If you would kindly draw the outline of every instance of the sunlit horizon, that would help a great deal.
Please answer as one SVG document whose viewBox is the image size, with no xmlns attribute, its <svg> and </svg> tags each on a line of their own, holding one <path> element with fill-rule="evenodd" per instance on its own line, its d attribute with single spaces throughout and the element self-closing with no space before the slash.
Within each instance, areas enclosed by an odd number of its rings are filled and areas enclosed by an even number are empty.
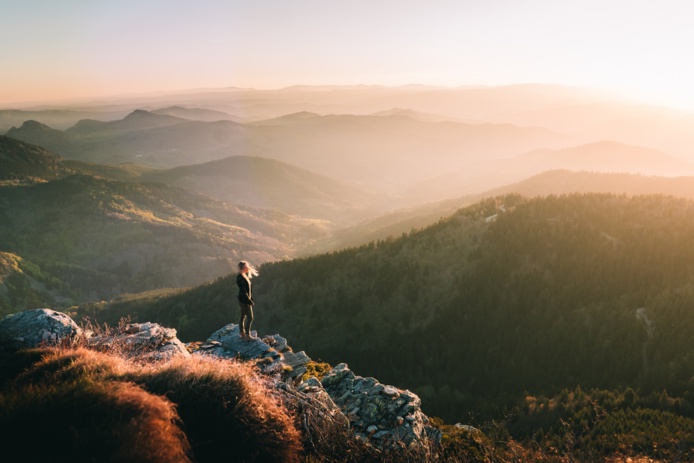
<svg viewBox="0 0 694 463">
<path fill-rule="evenodd" d="M 76 0 L 52 4 L 33 0 L 5 6 L 0 24 L 5 68 L 0 89 L 0 107 L 104 98 L 120 95 L 233 87 L 263 89 L 276 89 L 297 85 L 427 85 L 447 87 L 472 86 L 497 86 L 532 83 L 587 87 L 639 102 L 694 110 L 694 71 L 681 46 L 694 40 L 694 31 L 688 25 L 694 5 L 668 0 L 659 3 L 619 0 L 558 3 L 547 0 L 532 0 L 522 3 L 500 0 L 482 4 L 444 0 L 429 2 L 388 0 L 375 4 L 363 0 L 324 2 L 316 0 L 253 2 L 206 0 L 193 4 L 181 0 L 105 3 Z"/>
<path fill-rule="evenodd" d="M 200 92 L 207 92 L 231 90 L 250 91 L 279 91 L 295 87 L 379 87 L 396 89 L 400 88 L 415 87 L 438 89 L 443 91 L 465 88 L 496 88 L 531 85 L 546 86 L 555 86 L 581 89 L 595 92 L 604 96 L 607 100 L 622 103 L 660 107 L 689 112 L 694 112 L 694 103 L 688 105 L 684 102 L 674 98 L 670 100 L 656 95 L 651 96 L 637 91 L 631 91 L 620 88 L 602 88 L 556 82 L 514 82 L 494 84 L 472 83 L 463 83 L 455 85 L 447 85 L 439 83 L 413 82 L 395 84 L 372 82 L 346 83 L 342 82 L 323 83 L 319 82 L 315 83 L 298 82 L 274 86 L 265 86 L 234 84 L 213 86 L 209 85 L 193 85 L 186 87 L 179 87 L 148 89 L 115 90 L 111 92 L 87 94 L 74 94 L 64 93 L 59 96 L 41 98 L 11 99 L 4 101 L 0 101 L 0 109 L 20 109 L 29 110 L 40 107 L 67 107 L 114 102 L 119 100 L 144 98 Z"/>
</svg>

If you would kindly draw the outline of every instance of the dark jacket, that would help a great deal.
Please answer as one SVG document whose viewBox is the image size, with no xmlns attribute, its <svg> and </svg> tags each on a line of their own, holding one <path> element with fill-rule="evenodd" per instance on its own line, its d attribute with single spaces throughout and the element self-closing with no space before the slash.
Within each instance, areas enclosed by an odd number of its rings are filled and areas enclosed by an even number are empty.
<svg viewBox="0 0 694 463">
<path fill-rule="evenodd" d="M 237 284 L 239 288 L 238 300 L 242 303 L 247 304 L 252 306 L 255 303 L 252 299 L 252 295 L 251 284 L 250 279 L 244 275 L 239 273 L 237 276 Z"/>
</svg>

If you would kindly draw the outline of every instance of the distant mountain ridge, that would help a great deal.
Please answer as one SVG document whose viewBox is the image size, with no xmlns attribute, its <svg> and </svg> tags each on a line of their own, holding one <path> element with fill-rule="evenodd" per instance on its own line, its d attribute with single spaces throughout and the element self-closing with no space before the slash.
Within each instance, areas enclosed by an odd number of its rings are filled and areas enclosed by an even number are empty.
<svg viewBox="0 0 694 463">
<path fill-rule="evenodd" d="M 662 176 L 679 176 L 694 175 L 694 164 L 682 160 L 663 152 L 640 146 L 629 145 L 612 141 L 601 141 L 583 145 L 557 149 L 542 149 L 534 150 L 512 157 L 471 164 L 465 168 L 435 177 L 415 185 L 409 196 L 423 196 L 430 200 L 437 200 L 481 192 L 508 184 L 514 183 L 549 170 L 562 170 L 625 173 Z"/>
<path fill-rule="evenodd" d="M 4 134 L 8 130 L 14 126 L 18 127 L 27 120 L 34 120 L 54 128 L 61 130 L 67 129 L 72 126 L 78 121 L 84 119 L 114 120 L 119 119 L 128 114 L 132 110 L 113 109 L 111 106 L 106 108 L 99 108 L 87 109 L 83 108 L 65 109 L 26 109 L 22 110 L 18 109 L 0 109 L 0 134 Z"/>
<path fill-rule="evenodd" d="M 80 121 L 72 127 L 66 130 L 65 133 L 71 135 L 76 135 L 81 138 L 86 137 L 92 137 L 115 136 L 130 132 L 180 124 L 189 121 L 186 119 L 169 115 L 158 114 L 139 109 L 130 113 L 124 118 L 119 120 L 106 122 L 91 120 L 84 120 Z"/>
<path fill-rule="evenodd" d="M 628 102 L 594 89 L 559 85 L 518 84 L 492 87 L 477 86 L 441 87 L 414 85 L 395 87 L 361 85 L 349 86 L 296 86 L 271 90 L 228 88 L 203 89 L 128 98 L 121 97 L 84 102 L 81 106 L 51 109 L 39 108 L 28 110 L 0 110 L 0 132 L 30 119 L 36 120 L 55 128 L 64 129 L 81 119 L 115 120 L 137 108 L 157 110 L 177 106 L 222 112 L 242 116 L 243 121 L 262 121 L 288 114 L 308 111 L 318 114 L 372 114 L 399 108 L 456 120 L 495 123 L 508 123 L 520 126 L 541 127 L 573 137 L 570 145 L 590 143 L 599 140 L 613 140 L 621 143 L 645 146 L 672 154 L 688 161 L 694 161 L 694 137 L 691 130 L 694 112 Z M 542 147 L 536 146 L 518 152 Z"/>
<path fill-rule="evenodd" d="M 192 120 L 209 122 L 213 122 L 221 120 L 230 120 L 238 123 L 240 118 L 231 115 L 225 112 L 201 108 L 192 108 L 180 106 L 170 106 L 164 108 L 156 109 L 150 111 L 154 114 L 172 116 L 185 119 Z"/>
<path fill-rule="evenodd" d="M 37 121 L 31 120 L 27 120 L 18 128 L 13 126 L 5 135 L 5 136 L 43 147 L 46 149 L 57 152 L 64 150 L 68 147 L 72 141 L 69 136 L 63 132 L 50 127 Z"/>
<path fill-rule="evenodd" d="M 29 125 L 11 129 L 7 135 L 31 143 L 40 140 L 41 145 L 71 159 L 110 164 L 136 162 L 160 168 L 203 163 L 236 155 L 248 155 L 275 159 L 370 190 L 390 193 L 402 188 L 401 184 L 444 172 L 448 172 L 480 159 L 506 157 L 520 149 L 527 150 L 542 147 L 560 147 L 566 145 L 567 137 L 541 128 L 520 127 L 507 124 L 465 124 L 454 122 L 427 122 L 403 116 L 320 115 L 304 112 L 247 124 L 240 124 L 227 120 L 212 122 L 194 121 L 137 110 L 121 120 L 108 122 L 82 121 L 64 132 L 55 131 L 45 126 L 40 136 Z"/>
<path fill-rule="evenodd" d="M 535 169 L 542 170 L 565 169 L 577 171 L 590 170 L 604 173 L 613 172 L 669 176 L 689 175 L 694 174 L 694 165 L 657 150 L 653 149 L 610 141 L 601 141 L 579 146 L 557 150 L 535 150 L 519 156 L 514 160 L 519 166 L 524 163 L 539 166 Z"/>
<path fill-rule="evenodd" d="M 425 113 L 418 111 L 402 108 L 393 108 L 388 110 L 379 111 L 372 114 L 374 116 L 397 116 L 408 117 L 425 122 L 451 122 L 477 124 L 482 123 L 482 121 L 476 120 L 460 120 L 456 118 L 443 116 L 437 114 Z"/>
<path fill-rule="evenodd" d="M 139 181 L 154 181 L 195 190 L 217 199 L 230 203 L 277 210 L 309 218 L 327 219 L 338 224 L 350 223 L 357 219 L 376 214 L 379 210 L 378 205 L 383 199 L 334 180 L 279 161 L 265 158 L 241 156 L 234 156 L 228 158 L 197 165 L 179 167 L 163 171 L 159 171 L 143 174 Z"/>
</svg>

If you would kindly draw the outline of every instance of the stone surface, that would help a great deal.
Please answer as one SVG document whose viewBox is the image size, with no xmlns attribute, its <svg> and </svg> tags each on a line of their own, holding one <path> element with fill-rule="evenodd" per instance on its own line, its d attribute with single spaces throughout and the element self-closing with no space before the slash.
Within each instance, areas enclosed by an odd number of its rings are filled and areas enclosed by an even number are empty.
<svg viewBox="0 0 694 463">
<path fill-rule="evenodd" d="M 278 334 L 273 334 L 275 335 L 270 335 L 266 336 L 262 339 L 265 343 L 277 351 L 283 353 L 291 350 L 288 345 L 287 340 Z"/>
<path fill-rule="evenodd" d="M 0 320 L 0 348 L 9 351 L 15 351 L 20 349 L 36 347 L 44 345 L 54 345 L 64 339 L 70 339 L 82 335 L 82 329 L 66 314 L 49 309 L 41 308 L 8 315 Z"/>
<path fill-rule="evenodd" d="M 386 446 L 390 443 L 402 442 L 409 446 L 416 446 L 426 441 L 438 442 L 441 437 L 440 432 L 429 425 L 429 420 L 420 409 L 421 402 L 418 396 L 407 390 L 401 390 L 392 386 L 382 385 L 376 379 L 357 376 L 343 363 L 333 368 L 322 380 L 323 387 L 347 417 L 357 435 L 379 446 Z"/>
<path fill-rule="evenodd" d="M 273 376 L 285 385 L 281 388 L 286 395 L 293 390 L 293 400 L 303 403 L 299 408 L 305 411 L 307 407 L 321 407 L 320 416 L 330 416 L 333 423 L 337 414 L 341 416 L 340 420 L 349 425 L 358 437 L 378 447 L 404 443 L 411 447 L 424 446 L 429 443 L 441 441 L 440 432 L 429 425 L 428 417 L 421 411 L 421 401 L 415 393 L 379 383 L 375 378 L 365 378 L 357 376 L 344 363 L 336 366 L 320 381 L 312 376 L 302 382 L 301 377 L 307 370 L 306 366 L 311 360 L 305 352 L 293 352 L 286 339 L 276 334 L 249 341 L 240 338 L 238 326 L 231 323 L 213 334 L 207 341 L 207 349 L 200 349 L 210 355 L 257 360 L 268 359 L 273 361 L 259 364 L 262 372 Z"/>
<path fill-rule="evenodd" d="M 95 336 L 88 341 L 88 345 L 99 348 L 111 346 L 112 349 L 117 349 L 130 358 L 136 357 L 143 361 L 157 361 L 168 360 L 175 357 L 190 357 L 190 354 L 183 343 L 178 339 L 176 330 L 172 328 L 167 328 L 155 323 L 149 322 L 145 323 L 135 323 L 126 325 L 122 331 L 113 335 Z"/>
<path fill-rule="evenodd" d="M 246 360 L 267 358 L 276 359 L 281 355 L 274 349 L 257 337 L 257 332 L 252 330 L 253 339 L 249 340 L 240 337 L 240 331 L 237 324 L 229 324 L 212 334 L 207 341 L 209 343 L 218 342 L 223 351 L 218 350 L 213 354 L 221 357 L 238 358 Z"/>
<path fill-rule="evenodd" d="M 282 356 L 281 363 L 291 368 L 291 372 L 287 373 L 289 378 L 301 377 L 307 370 L 306 366 L 311 360 L 306 353 L 302 351 L 295 353 L 290 351 L 286 351 Z"/>
<path fill-rule="evenodd" d="M 198 347 L 197 353 L 216 356 L 224 358 L 236 358 L 244 360 L 267 360 L 261 365 L 261 371 L 267 374 L 279 375 L 284 381 L 299 380 L 306 371 L 306 364 L 312 360 L 304 351 L 294 353 L 288 345 L 286 339 L 277 334 L 258 338 L 256 332 L 252 331 L 253 339 L 249 340 L 241 338 L 238 324 L 229 324 L 212 334 L 204 345 Z"/>
</svg>

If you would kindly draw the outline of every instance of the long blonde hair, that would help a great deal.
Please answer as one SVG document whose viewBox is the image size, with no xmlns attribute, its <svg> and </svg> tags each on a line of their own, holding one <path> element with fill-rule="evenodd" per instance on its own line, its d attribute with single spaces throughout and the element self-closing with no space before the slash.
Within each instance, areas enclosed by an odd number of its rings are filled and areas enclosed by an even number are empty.
<svg viewBox="0 0 694 463">
<path fill-rule="evenodd" d="M 259 274 L 258 270 L 251 264 L 249 262 L 245 261 L 241 261 L 238 263 L 238 267 L 239 273 L 243 273 L 242 272 L 244 268 L 248 268 L 249 269 L 248 273 L 248 277 L 249 279 L 253 277 L 254 276 L 258 276 Z"/>
</svg>

